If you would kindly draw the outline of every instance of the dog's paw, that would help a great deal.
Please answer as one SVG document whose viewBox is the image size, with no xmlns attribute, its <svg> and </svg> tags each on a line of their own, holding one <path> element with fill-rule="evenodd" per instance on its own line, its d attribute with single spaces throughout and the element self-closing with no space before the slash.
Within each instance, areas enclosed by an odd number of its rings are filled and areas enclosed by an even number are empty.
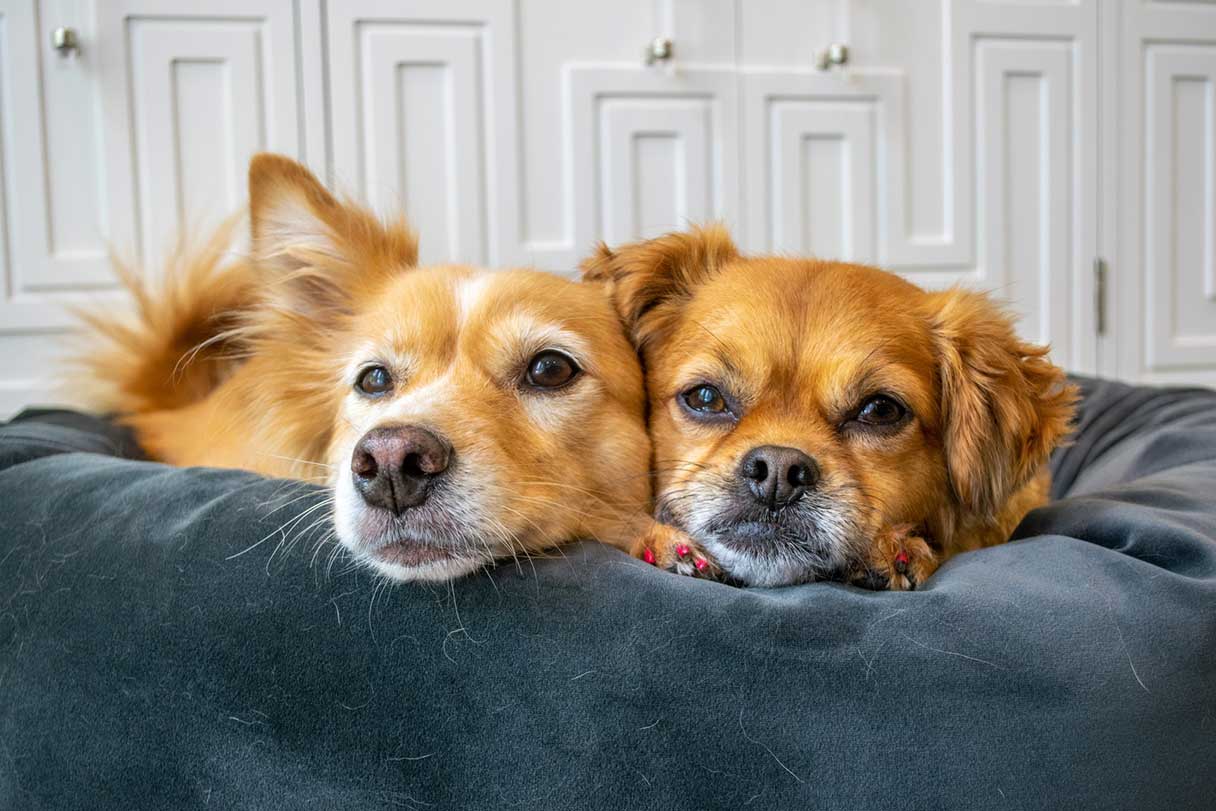
<svg viewBox="0 0 1216 811">
<path fill-rule="evenodd" d="M 926 541 L 912 532 L 912 527 L 907 524 L 882 529 L 875 537 L 867 565 L 851 580 L 855 585 L 873 590 L 913 591 L 935 571 L 938 565 L 937 559 Z"/>
<path fill-rule="evenodd" d="M 684 532 L 671 526 L 653 522 L 635 542 L 632 552 L 634 556 L 662 569 L 682 575 L 715 580 L 720 578 L 721 572 L 716 562 L 700 545 Z"/>
</svg>

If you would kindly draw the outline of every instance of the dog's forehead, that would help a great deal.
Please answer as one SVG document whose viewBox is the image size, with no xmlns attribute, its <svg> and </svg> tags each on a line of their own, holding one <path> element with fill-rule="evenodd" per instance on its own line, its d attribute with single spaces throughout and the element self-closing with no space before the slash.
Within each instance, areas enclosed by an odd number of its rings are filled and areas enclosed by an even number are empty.
<svg viewBox="0 0 1216 811">
<path fill-rule="evenodd" d="M 921 338 L 926 334 L 927 324 L 918 311 L 924 292 L 895 275 L 865 266 L 807 260 L 767 258 L 743 261 L 720 274 L 695 291 L 688 313 L 702 324 L 732 334 L 749 334 L 749 339 L 777 343 L 788 342 L 795 336 L 800 347 L 823 341 L 835 346 L 843 337 L 860 344 L 894 337 Z"/>
<path fill-rule="evenodd" d="M 607 299 L 600 290 L 549 274 L 530 270 L 513 269 L 500 271 L 486 271 L 461 281 L 454 286 L 455 307 L 454 316 L 459 326 L 459 340 L 474 351 L 493 349 L 507 350 L 516 345 L 526 345 L 533 350 L 543 346 L 566 349 L 584 357 L 620 349 L 603 328 L 614 321 Z"/>
<path fill-rule="evenodd" d="M 607 299 L 590 285 L 583 285 L 544 272 L 522 269 L 509 269 L 494 271 L 484 270 L 454 283 L 455 315 L 463 326 L 477 326 L 505 316 L 523 313 L 534 320 L 570 327 L 578 327 L 579 323 L 607 307 Z"/>
<path fill-rule="evenodd" d="M 793 385 L 842 385 L 868 373 L 898 374 L 900 369 L 922 373 L 932 368 L 933 354 L 928 323 L 919 310 L 924 292 L 896 276 L 870 267 L 804 260 L 769 258 L 741 262 L 727 269 L 696 292 L 688 305 L 681 333 L 689 348 L 700 345 L 696 353 L 714 355 L 767 378 L 788 377 Z"/>
<path fill-rule="evenodd" d="M 488 270 L 459 266 L 443 266 L 410 270 L 377 296 L 374 315 L 356 324 L 365 340 L 382 344 L 385 350 L 403 353 L 448 356 L 466 347 L 473 351 L 504 349 L 518 342 L 548 342 L 587 352 L 606 348 L 607 327 L 616 324 L 603 291 L 535 270 Z"/>
</svg>

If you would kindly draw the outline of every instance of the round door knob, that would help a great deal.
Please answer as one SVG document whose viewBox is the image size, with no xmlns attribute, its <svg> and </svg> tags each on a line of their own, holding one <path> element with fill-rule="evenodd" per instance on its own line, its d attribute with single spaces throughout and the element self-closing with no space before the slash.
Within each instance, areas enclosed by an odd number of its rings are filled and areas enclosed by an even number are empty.
<svg viewBox="0 0 1216 811">
<path fill-rule="evenodd" d="M 817 55 L 816 60 L 816 67 L 820 70 L 826 71 L 836 66 L 843 66 L 849 61 L 849 50 L 846 44 L 840 43 L 833 43 Z"/>
<path fill-rule="evenodd" d="M 74 53 L 78 53 L 80 47 L 78 34 L 75 28 L 67 27 L 57 27 L 52 33 L 52 45 L 57 52 L 62 56 L 66 56 Z"/>
<path fill-rule="evenodd" d="M 673 55 L 673 43 L 670 38 L 662 37 L 658 37 L 651 41 L 647 46 L 644 52 L 646 65 L 652 65 L 658 62 L 665 62 L 671 59 Z"/>
</svg>

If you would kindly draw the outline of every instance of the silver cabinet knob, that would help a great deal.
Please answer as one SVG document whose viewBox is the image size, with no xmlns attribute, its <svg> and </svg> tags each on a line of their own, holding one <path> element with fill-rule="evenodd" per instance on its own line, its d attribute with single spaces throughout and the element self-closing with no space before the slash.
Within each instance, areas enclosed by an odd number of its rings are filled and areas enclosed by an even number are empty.
<svg viewBox="0 0 1216 811">
<path fill-rule="evenodd" d="M 80 51 L 79 38 L 76 29 L 69 27 L 58 27 L 52 33 L 51 40 L 53 48 L 62 56 L 66 56 Z"/>
<path fill-rule="evenodd" d="M 843 66 L 848 62 L 849 56 L 849 50 L 846 44 L 840 43 L 833 43 L 817 55 L 815 64 L 818 69 L 824 71 L 828 70 L 835 66 Z"/>
<path fill-rule="evenodd" d="M 673 44 L 671 39 L 663 37 L 658 37 L 651 41 L 647 46 L 644 52 L 645 64 L 652 65 L 658 62 L 665 62 L 673 57 Z"/>
</svg>

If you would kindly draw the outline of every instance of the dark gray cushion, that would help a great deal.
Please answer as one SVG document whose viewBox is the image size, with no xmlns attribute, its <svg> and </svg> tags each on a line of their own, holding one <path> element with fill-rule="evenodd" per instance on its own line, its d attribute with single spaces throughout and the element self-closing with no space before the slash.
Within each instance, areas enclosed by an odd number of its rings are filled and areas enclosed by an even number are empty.
<svg viewBox="0 0 1216 811">
<path fill-rule="evenodd" d="M 64 413 L 31 414 L 0 431 L 0 808 L 696 808 L 867 807 L 1210 808 L 1216 795 L 1216 394 L 1082 381 L 1087 393 L 1078 439 L 1054 459 L 1058 501 L 1027 516 L 1014 543 L 957 557 L 915 593 L 872 593 L 833 583 L 750 591 L 668 575 L 598 544 L 577 544 L 552 560 L 520 561 L 449 586 L 385 585 L 332 554 L 319 488 L 232 471 L 175 468 L 122 458 L 138 454 L 127 435 L 102 420 Z"/>
</svg>

